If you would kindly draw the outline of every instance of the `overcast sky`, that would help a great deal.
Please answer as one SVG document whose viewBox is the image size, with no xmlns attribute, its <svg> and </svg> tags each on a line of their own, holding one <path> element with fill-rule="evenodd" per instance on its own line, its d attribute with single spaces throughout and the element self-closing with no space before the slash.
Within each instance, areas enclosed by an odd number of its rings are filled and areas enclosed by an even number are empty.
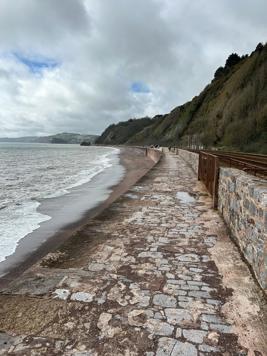
<svg viewBox="0 0 267 356">
<path fill-rule="evenodd" d="M 100 134 L 109 124 L 130 118 L 169 112 L 172 108 L 189 100 L 200 92 L 211 80 L 216 69 L 225 63 L 226 58 L 233 52 L 244 54 L 251 52 L 259 42 L 267 42 L 267 0 L 0 0 L 0 136 L 42 135 L 63 132 L 74 132 Z"/>
</svg>

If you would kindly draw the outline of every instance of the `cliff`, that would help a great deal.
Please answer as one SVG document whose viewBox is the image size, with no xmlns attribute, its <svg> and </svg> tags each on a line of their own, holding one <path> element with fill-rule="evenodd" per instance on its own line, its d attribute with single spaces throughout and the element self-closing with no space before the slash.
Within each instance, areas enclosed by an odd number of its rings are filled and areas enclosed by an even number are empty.
<svg viewBox="0 0 267 356">
<path fill-rule="evenodd" d="M 138 120 L 131 120 L 108 127 L 98 139 L 96 143 L 111 144 L 152 144 L 188 146 L 195 147 L 201 146 L 234 149 L 246 151 L 267 153 L 267 44 L 263 45 L 259 44 L 252 54 L 240 57 L 236 54 L 229 55 L 224 67 L 218 68 L 211 83 L 197 96 L 190 101 L 172 110 L 169 114 L 157 116 L 151 119 L 147 118 Z"/>
</svg>

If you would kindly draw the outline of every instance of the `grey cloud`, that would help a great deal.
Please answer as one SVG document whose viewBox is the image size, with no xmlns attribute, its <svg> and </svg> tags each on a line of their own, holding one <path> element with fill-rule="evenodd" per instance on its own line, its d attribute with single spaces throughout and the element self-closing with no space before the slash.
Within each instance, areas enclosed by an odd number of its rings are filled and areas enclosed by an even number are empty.
<svg viewBox="0 0 267 356">
<path fill-rule="evenodd" d="M 47 0 L 43 1 L 29 0 L 18 0 L 14 1 L 6 0 L 1 0 L 0 5 L 0 39 L 2 44 L 8 49 L 19 48 L 27 52 L 37 50 L 44 53 L 49 52 L 59 45 L 62 40 L 64 45 L 66 40 L 70 40 L 70 37 L 86 35 L 90 25 L 90 19 L 86 11 L 83 0 L 66 0 L 62 1 L 56 0 Z"/>
<path fill-rule="evenodd" d="M 47 134 L 65 131 L 100 133 L 108 124 L 129 118 L 166 112 L 192 98 L 212 79 L 215 69 L 224 63 L 230 52 L 247 53 L 254 49 L 258 42 L 267 40 L 266 20 L 267 4 L 265 0 L 247 0 L 225 1 L 203 0 L 194 1 L 184 0 L 107 0 L 47 0 L 43 1 L 29 0 L 1 0 L 0 7 L 0 136 L 34 134 Z M 39 75 L 30 71 L 25 64 L 19 62 L 12 54 L 18 51 L 35 56 L 46 56 L 61 64 L 57 68 L 41 70 Z M 131 84 L 136 81 L 144 82 L 150 89 L 152 93 L 135 93 L 131 91 Z"/>
</svg>

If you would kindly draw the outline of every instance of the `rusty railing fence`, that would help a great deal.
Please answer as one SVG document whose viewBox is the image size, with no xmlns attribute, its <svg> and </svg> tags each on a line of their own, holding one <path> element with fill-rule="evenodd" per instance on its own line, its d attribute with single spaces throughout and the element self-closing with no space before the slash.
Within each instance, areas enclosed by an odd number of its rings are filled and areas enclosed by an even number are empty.
<svg viewBox="0 0 267 356">
<path fill-rule="evenodd" d="M 219 169 L 219 158 L 213 154 L 207 153 L 201 151 L 200 150 L 199 155 L 198 179 L 199 180 L 201 180 L 205 185 L 208 191 L 211 195 L 213 199 L 213 207 L 217 209 L 218 201 L 218 191 Z"/>
<path fill-rule="evenodd" d="M 198 180 L 202 181 L 206 187 L 213 199 L 213 207 L 217 209 L 218 201 L 219 170 L 220 166 L 225 167 L 236 168 L 242 171 L 252 174 L 261 178 L 266 179 L 267 177 L 267 155 L 236 152 L 214 151 L 200 150 L 181 148 L 182 149 L 191 152 L 199 154 L 198 175 Z M 175 146 L 171 148 L 172 153 L 178 154 L 180 147 Z"/>
</svg>

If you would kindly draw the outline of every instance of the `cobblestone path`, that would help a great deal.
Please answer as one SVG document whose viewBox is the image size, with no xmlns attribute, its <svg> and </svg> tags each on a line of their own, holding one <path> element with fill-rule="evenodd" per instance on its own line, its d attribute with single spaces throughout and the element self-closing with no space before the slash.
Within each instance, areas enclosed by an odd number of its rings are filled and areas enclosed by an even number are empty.
<svg viewBox="0 0 267 356">
<path fill-rule="evenodd" d="M 19 355 L 74 355 L 78 356 L 109 355 L 183 356 L 210 355 L 266 355 L 266 303 L 258 287 L 254 282 L 247 267 L 242 261 L 236 248 L 227 235 L 224 225 L 217 212 L 211 209 L 211 201 L 191 170 L 179 156 L 167 154 L 151 172 L 98 217 L 94 219 L 55 253 L 51 253 L 39 263 L 24 273 L 22 277 L 4 290 L 0 297 L 0 347 L 2 354 Z"/>
</svg>

